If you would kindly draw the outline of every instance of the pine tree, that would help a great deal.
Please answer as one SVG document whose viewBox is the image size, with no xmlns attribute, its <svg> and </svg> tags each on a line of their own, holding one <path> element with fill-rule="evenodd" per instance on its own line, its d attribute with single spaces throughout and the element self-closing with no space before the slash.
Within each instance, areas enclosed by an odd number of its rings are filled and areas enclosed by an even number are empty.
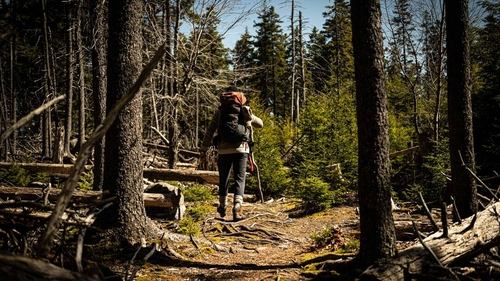
<svg viewBox="0 0 500 281">
<path fill-rule="evenodd" d="M 251 68 L 254 66 L 254 59 L 255 55 L 251 36 L 248 32 L 247 28 L 236 43 L 232 53 L 233 54 L 232 59 L 233 68 L 236 76 L 235 79 L 238 79 L 245 88 L 247 87 L 250 80 L 250 76 L 254 73 Z"/>
<path fill-rule="evenodd" d="M 325 55 L 326 45 L 326 39 L 324 35 L 314 26 L 310 34 L 309 39 L 307 46 L 307 59 L 309 62 L 308 69 L 312 75 L 312 80 L 315 92 L 324 92 L 326 88 L 329 75 L 328 76 L 329 70 L 328 63 L 327 59 Z"/>
<path fill-rule="evenodd" d="M 352 36 L 350 14 L 350 9 L 346 0 L 336 0 L 334 4 L 330 6 L 327 6 L 327 11 L 322 14 L 326 18 L 322 32 L 326 41 L 324 53 L 325 58 L 328 64 L 328 75 L 327 79 L 329 88 L 339 94 L 342 87 L 349 81 L 353 79 L 354 69 L 353 61 L 352 44 L 351 45 Z"/>
<path fill-rule="evenodd" d="M 488 2 L 482 3 L 487 14 L 485 20 L 484 26 L 479 32 L 479 37 L 473 46 L 475 65 L 479 68 L 478 75 L 480 86 L 473 98 L 474 122 L 474 139 L 477 156 L 478 167 L 481 174 L 492 175 L 493 171 L 500 171 L 500 149 L 498 144 L 500 143 L 500 118 L 498 112 L 500 112 L 500 48 L 491 42 L 500 42 L 500 3 L 498 2 Z"/>
<path fill-rule="evenodd" d="M 259 21 L 255 25 L 257 31 L 254 41 L 256 52 L 256 66 L 260 68 L 256 76 L 256 85 L 261 94 L 261 98 L 266 106 L 270 107 L 275 115 L 284 116 L 286 112 L 286 100 L 285 93 L 287 88 L 285 75 L 286 69 L 285 46 L 285 37 L 280 26 L 281 21 L 273 6 L 265 7 L 259 12 L 258 17 Z"/>
</svg>

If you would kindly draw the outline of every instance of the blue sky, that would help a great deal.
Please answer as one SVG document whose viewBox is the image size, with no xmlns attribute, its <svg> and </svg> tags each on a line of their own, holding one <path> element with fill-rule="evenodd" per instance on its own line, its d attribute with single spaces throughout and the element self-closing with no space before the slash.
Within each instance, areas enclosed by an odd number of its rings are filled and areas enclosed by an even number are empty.
<svg viewBox="0 0 500 281">
<path fill-rule="evenodd" d="M 295 14 L 298 24 L 298 12 L 302 11 L 304 26 L 304 32 L 305 38 L 308 38 L 309 31 L 315 26 L 321 28 L 324 22 L 324 19 L 322 13 L 326 10 L 326 6 L 334 2 L 331 0 L 296 0 L 296 10 Z M 262 0 L 242 0 L 242 5 L 248 7 L 256 7 L 253 13 L 246 17 L 233 28 L 225 34 L 224 43 L 227 48 L 233 48 L 236 42 L 245 31 L 245 28 L 248 28 L 250 34 L 255 35 L 253 24 L 257 19 L 257 13 L 260 9 Z M 288 33 L 289 31 L 291 7 L 291 0 L 268 0 L 269 5 L 274 6 L 282 21 L 282 28 L 284 32 Z M 226 21 L 229 22 L 234 19 L 229 16 Z M 222 22 L 223 26 L 225 21 Z"/>
</svg>

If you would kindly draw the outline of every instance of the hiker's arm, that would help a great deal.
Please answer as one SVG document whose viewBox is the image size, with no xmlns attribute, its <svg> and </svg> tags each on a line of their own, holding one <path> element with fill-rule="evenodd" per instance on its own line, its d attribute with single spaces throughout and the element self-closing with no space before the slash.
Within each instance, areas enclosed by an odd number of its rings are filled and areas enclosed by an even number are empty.
<svg viewBox="0 0 500 281">
<path fill-rule="evenodd" d="M 213 137 L 218 125 L 219 114 L 219 110 L 217 110 L 214 114 L 207 131 L 204 137 L 202 144 L 200 148 L 201 151 L 206 151 L 212 145 L 212 141 Z"/>
<path fill-rule="evenodd" d="M 262 119 L 252 114 L 252 116 L 251 125 L 256 128 L 261 128 L 263 127 L 263 123 Z"/>
<path fill-rule="evenodd" d="M 248 106 L 244 106 L 243 108 L 242 106 L 243 113 L 245 120 L 247 126 L 252 126 L 256 128 L 262 128 L 263 126 L 263 120 L 258 117 L 254 115 L 253 114 L 251 108 Z"/>
</svg>

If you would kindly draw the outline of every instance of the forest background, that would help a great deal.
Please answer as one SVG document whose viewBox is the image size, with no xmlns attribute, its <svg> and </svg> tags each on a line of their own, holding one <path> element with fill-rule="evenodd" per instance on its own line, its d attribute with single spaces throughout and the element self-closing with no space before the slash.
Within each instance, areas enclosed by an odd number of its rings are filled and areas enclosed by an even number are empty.
<svg viewBox="0 0 500 281">
<path fill-rule="evenodd" d="M 155 128 L 165 135 L 169 142 L 168 160 L 171 167 L 179 163 L 179 149 L 197 150 L 212 116 L 218 105 L 217 95 L 228 85 L 238 85 L 250 98 L 255 114 L 263 118 L 266 127 L 256 134 L 255 156 L 260 166 L 263 191 L 266 196 L 294 195 L 302 198 L 308 209 L 322 209 L 344 201 L 349 193 L 356 191 L 357 167 L 357 142 L 354 70 L 349 2 L 342 0 L 331 1 L 324 9 L 322 26 L 307 28 L 299 7 L 305 2 L 294 1 L 287 15 L 277 13 L 277 9 L 265 1 L 256 5 L 245 1 L 217 0 L 185 0 L 181 1 L 146 1 L 143 28 L 143 61 L 147 62 L 160 43 L 167 42 L 168 53 L 143 90 L 143 135 L 146 140 L 158 139 Z M 104 119 L 106 60 L 96 51 L 106 47 L 96 34 L 106 35 L 103 24 L 105 6 L 93 1 L 12 1 L 0 1 L 0 131 L 4 130 L 39 105 L 65 93 L 67 102 L 55 106 L 18 131 L 5 143 L 2 158 L 9 161 L 30 162 L 34 159 L 55 159 L 53 141 L 64 126 L 64 155 L 75 154 L 85 137 Z M 390 124 L 391 178 L 394 197 L 401 200 L 416 200 L 420 191 L 429 201 L 438 200 L 449 175 L 446 64 L 446 31 L 442 0 L 410 0 L 382 1 L 383 26 L 385 47 L 385 68 Z M 474 136 L 474 145 L 478 175 L 488 177 L 499 171 L 500 105 L 500 53 L 494 43 L 500 40 L 500 3 L 496 1 L 470 1 L 471 22 L 470 33 Z M 244 31 L 233 46 L 224 46 L 224 35 L 254 12 L 258 15 L 253 25 L 254 32 Z M 102 175 L 94 168 L 93 182 L 94 190 L 102 187 Z M 99 168 L 101 150 L 98 145 L 94 153 L 94 165 Z M 256 191 L 256 180 L 250 177 L 248 193 Z"/>
</svg>

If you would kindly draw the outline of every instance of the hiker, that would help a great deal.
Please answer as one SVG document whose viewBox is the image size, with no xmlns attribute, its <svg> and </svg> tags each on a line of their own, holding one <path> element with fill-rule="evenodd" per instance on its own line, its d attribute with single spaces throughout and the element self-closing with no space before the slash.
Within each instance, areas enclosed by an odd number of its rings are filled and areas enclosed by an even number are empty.
<svg viewBox="0 0 500 281">
<path fill-rule="evenodd" d="M 220 105 L 213 118 L 203 141 L 201 149 L 203 158 L 210 145 L 214 145 L 217 149 L 218 153 L 218 159 L 217 163 L 219 174 L 219 204 L 217 208 L 220 217 L 224 218 L 226 214 L 227 197 L 228 191 L 229 175 L 232 167 L 234 182 L 233 186 L 235 190 L 233 204 L 233 220 L 237 221 L 245 218 L 241 215 L 245 184 L 247 161 L 250 150 L 250 134 L 252 126 L 258 128 L 262 128 L 263 124 L 262 120 L 254 115 L 247 103 L 246 97 L 234 87 L 229 87 L 220 96 Z"/>
</svg>

